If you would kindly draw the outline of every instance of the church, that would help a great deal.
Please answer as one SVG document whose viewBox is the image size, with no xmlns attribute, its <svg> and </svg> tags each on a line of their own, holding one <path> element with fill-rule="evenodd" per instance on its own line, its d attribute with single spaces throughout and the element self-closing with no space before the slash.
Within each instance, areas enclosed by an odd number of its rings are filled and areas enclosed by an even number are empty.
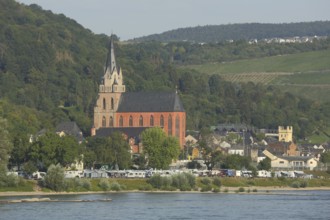
<svg viewBox="0 0 330 220">
<path fill-rule="evenodd" d="M 104 71 L 104 75 L 99 86 L 98 98 L 94 107 L 94 115 L 93 126 L 91 130 L 91 136 L 108 136 L 113 132 L 118 131 L 124 134 L 129 140 L 133 140 L 139 139 L 140 134 L 146 129 L 152 127 L 161 127 L 167 135 L 174 136 L 178 138 L 182 150 L 185 140 L 186 120 L 186 114 L 183 105 L 177 92 L 126 92 L 126 88 L 124 83 L 122 69 L 116 64 L 113 38 L 111 37 Z"/>
</svg>

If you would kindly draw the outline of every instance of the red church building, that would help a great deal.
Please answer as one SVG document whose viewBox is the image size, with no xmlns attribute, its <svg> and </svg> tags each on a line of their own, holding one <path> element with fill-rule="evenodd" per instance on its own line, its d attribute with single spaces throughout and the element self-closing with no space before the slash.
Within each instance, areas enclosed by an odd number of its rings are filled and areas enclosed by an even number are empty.
<svg viewBox="0 0 330 220">
<path fill-rule="evenodd" d="M 94 122 L 91 136 L 109 136 L 112 132 L 117 131 L 122 132 L 128 139 L 138 138 L 141 132 L 147 128 L 154 127 L 161 127 L 167 135 L 176 136 L 179 140 L 182 149 L 184 145 L 186 125 L 186 114 L 179 96 L 176 92 L 127 92 L 124 84 L 122 71 L 120 67 L 116 65 L 113 41 L 111 38 L 105 67 L 105 71 L 99 89 L 98 98 L 94 110 Z"/>
</svg>

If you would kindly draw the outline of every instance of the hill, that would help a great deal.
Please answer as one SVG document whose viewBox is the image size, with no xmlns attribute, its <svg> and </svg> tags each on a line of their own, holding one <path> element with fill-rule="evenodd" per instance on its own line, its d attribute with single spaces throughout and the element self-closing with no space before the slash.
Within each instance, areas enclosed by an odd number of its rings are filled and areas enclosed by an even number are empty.
<svg viewBox="0 0 330 220">
<path fill-rule="evenodd" d="M 171 42 L 175 41 L 206 42 L 211 43 L 233 40 L 244 40 L 274 38 L 281 38 L 301 36 L 330 36 L 330 21 L 316 21 L 314 22 L 288 23 L 277 24 L 257 23 L 236 24 L 218 25 L 210 25 L 193 27 L 181 28 L 164 32 L 160 34 L 155 34 L 133 39 L 133 41 L 141 42 L 150 41 Z"/>
<path fill-rule="evenodd" d="M 295 95 L 323 102 L 329 102 L 330 100 L 327 94 L 330 94 L 330 64 L 327 59 L 330 55 L 330 50 L 322 50 L 320 51 L 313 51 L 300 53 L 275 56 L 258 58 L 238 60 L 229 62 L 224 62 L 218 63 L 214 62 L 197 65 L 187 65 L 181 68 L 191 68 L 203 74 L 218 74 L 225 80 L 236 83 L 242 83 L 247 82 L 260 83 L 274 86 L 280 88 L 280 90 L 290 92 Z"/>
<path fill-rule="evenodd" d="M 244 82 L 228 82 L 217 73 L 202 74 L 200 70 L 191 68 L 187 65 L 204 65 L 211 62 L 242 63 L 241 68 L 248 65 L 245 61 L 250 60 L 252 65 L 271 59 L 270 64 L 281 57 L 300 56 L 310 56 L 321 60 L 326 69 L 325 61 L 320 53 L 326 53 L 329 48 L 329 40 L 323 40 L 310 43 L 294 44 L 265 44 L 249 45 L 244 40 L 231 43 L 205 44 L 205 45 L 177 42 L 166 44 L 160 42 L 128 43 L 116 42 L 115 47 L 118 65 L 123 68 L 124 82 L 128 91 L 166 91 L 178 89 L 187 113 L 187 129 L 198 130 L 219 123 L 244 123 L 262 128 L 275 128 L 279 125 L 293 125 L 297 138 L 304 138 L 312 134 L 324 134 L 320 142 L 329 140 L 328 132 L 330 105 L 290 94 L 271 86 Z M 89 134 L 93 109 L 97 95 L 98 84 L 103 72 L 109 37 L 104 35 L 96 35 L 73 20 L 62 15 L 57 15 L 44 10 L 37 5 L 26 6 L 11 0 L 1 0 L 0 6 L 0 117 L 7 119 L 12 140 L 17 146 L 24 145 L 28 140 L 29 135 L 35 133 L 43 128 L 53 129 L 59 122 L 75 120 L 86 136 Z M 289 69 L 294 63 L 293 61 L 285 66 L 285 61 L 277 61 L 279 66 Z M 281 72 L 280 68 L 272 68 L 273 72 Z"/>
</svg>

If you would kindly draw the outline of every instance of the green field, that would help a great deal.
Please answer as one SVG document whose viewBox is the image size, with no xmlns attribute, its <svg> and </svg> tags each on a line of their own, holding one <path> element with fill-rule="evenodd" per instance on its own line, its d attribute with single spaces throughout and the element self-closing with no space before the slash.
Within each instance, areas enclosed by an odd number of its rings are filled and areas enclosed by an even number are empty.
<svg viewBox="0 0 330 220">
<path fill-rule="evenodd" d="M 290 92 L 294 94 L 322 102 L 326 102 L 330 101 L 330 50 L 323 51 L 317 51 L 295 54 L 254 59 L 223 63 L 214 63 L 198 65 L 189 65 L 182 68 L 187 68 L 194 69 L 204 74 L 220 74 L 226 81 L 237 82 L 248 82 L 261 83 L 267 85 L 273 85 L 284 91 Z"/>
<path fill-rule="evenodd" d="M 224 74 L 255 73 L 268 73 L 272 72 L 279 73 L 277 72 L 291 73 L 328 70 L 330 69 L 330 50 L 326 50 L 324 51 L 317 51 L 295 54 L 254 59 L 242 60 L 232 62 L 214 63 L 210 63 L 199 65 L 194 65 L 184 66 L 186 67 L 194 69 L 202 73 L 211 74 Z"/>
</svg>

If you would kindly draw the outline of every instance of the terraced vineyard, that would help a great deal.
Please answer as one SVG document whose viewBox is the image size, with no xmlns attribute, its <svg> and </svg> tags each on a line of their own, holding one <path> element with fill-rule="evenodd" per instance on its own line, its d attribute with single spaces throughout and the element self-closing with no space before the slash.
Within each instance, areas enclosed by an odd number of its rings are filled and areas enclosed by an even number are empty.
<svg viewBox="0 0 330 220">
<path fill-rule="evenodd" d="M 326 102 L 330 101 L 330 50 L 326 50 L 324 51 L 316 51 L 282 56 L 266 57 L 257 59 L 245 60 L 240 60 L 233 62 L 215 63 L 211 63 L 199 65 L 190 65 L 181 68 L 185 68 L 193 69 L 203 74 L 218 74 L 222 76 L 224 80 L 240 83 L 250 82 L 259 83 L 267 85 L 273 85 L 284 91 L 290 92 L 294 94 L 322 102 Z"/>
<path fill-rule="evenodd" d="M 283 73 L 280 72 L 276 73 L 251 73 L 231 74 L 224 74 L 220 75 L 227 81 L 236 82 L 244 82 L 242 83 L 251 82 L 265 84 L 270 84 L 276 79 L 280 77 L 285 76 L 291 75 L 294 73 Z"/>
</svg>

